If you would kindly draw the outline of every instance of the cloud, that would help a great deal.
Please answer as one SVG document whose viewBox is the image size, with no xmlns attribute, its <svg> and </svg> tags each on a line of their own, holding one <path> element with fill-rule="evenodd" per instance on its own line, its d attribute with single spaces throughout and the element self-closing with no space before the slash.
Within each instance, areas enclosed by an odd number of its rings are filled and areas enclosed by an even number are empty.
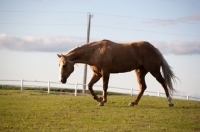
<svg viewBox="0 0 200 132">
<path fill-rule="evenodd" d="M 193 22 L 200 21 L 200 14 L 195 15 L 182 17 L 175 19 L 151 19 L 144 21 L 144 23 L 149 24 L 154 24 L 164 26 L 174 25 L 178 23 L 182 23 Z"/>
<path fill-rule="evenodd" d="M 164 20 L 154 19 L 150 19 L 152 20 L 148 20 L 144 21 L 144 23 L 149 24 L 153 24 L 165 26 L 172 25 L 176 24 L 176 21 L 172 20 Z"/>
<path fill-rule="evenodd" d="M 179 18 L 176 20 L 182 22 L 195 21 L 200 21 L 200 14 L 197 15 L 189 16 L 188 16 L 180 18 Z"/>
<path fill-rule="evenodd" d="M 0 49 L 5 49 L 21 51 L 26 51 L 24 52 L 32 51 L 51 52 L 67 52 L 67 50 L 71 50 L 70 49 L 83 44 L 86 42 L 86 38 L 77 37 L 61 36 L 42 37 L 32 36 L 27 36 L 23 38 L 12 36 L 4 34 L 0 34 Z"/>
<path fill-rule="evenodd" d="M 170 49 L 168 44 L 166 42 L 162 41 L 160 41 L 156 40 L 156 41 L 149 42 L 152 44 L 158 49 L 163 53 L 161 54 L 169 54 L 170 53 Z"/>
<path fill-rule="evenodd" d="M 171 43 L 167 43 L 162 41 L 153 41 L 152 44 L 156 47 L 164 54 L 170 54 L 183 55 L 196 54 L 200 54 L 200 39 L 198 40 L 188 42 L 190 41 L 172 41 Z"/>
<path fill-rule="evenodd" d="M 192 42 L 180 41 L 175 41 L 169 44 L 171 45 L 169 45 L 171 50 L 170 52 L 172 53 L 181 54 L 200 54 L 200 40 L 197 40 Z"/>
<path fill-rule="evenodd" d="M 63 36 L 57 36 L 43 37 L 31 36 L 27 36 L 22 38 L 8 35 L 4 34 L 0 34 L 0 49 L 4 49 L 29 52 L 31 51 L 38 52 L 47 52 L 66 53 L 68 50 L 86 43 L 86 38 L 77 37 Z M 169 43 L 167 43 L 163 41 L 152 41 L 151 43 L 157 48 L 164 54 L 175 54 L 179 55 L 196 54 L 200 54 L 200 39 L 193 41 L 173 41 Z M 95 40 L 91 39 L 91 42 Z"/>
<path fill-rule="evenodd" d="M 30 0 L 34 2 L 39 2 L 43 0 Z"/>
</svg>

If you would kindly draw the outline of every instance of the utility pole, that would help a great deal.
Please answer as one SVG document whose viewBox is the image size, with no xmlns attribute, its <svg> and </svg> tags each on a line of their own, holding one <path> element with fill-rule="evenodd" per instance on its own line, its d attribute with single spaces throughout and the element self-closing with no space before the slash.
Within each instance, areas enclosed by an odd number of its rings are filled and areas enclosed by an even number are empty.
<svg viewBox="0 0 200 132">
<path fill-rule="evenodd" d="M 84 71 L 83 84 L 83 94 L 85 94 L 86 87 L 87 73 L 87 65 L 86 63 L 84 67 Z M 89 42 L 90 32 L 90 28 L 91 18 L 92 16 L 89 12 L 88 14 L 88 22 L 87 35 L 87 45 Z"/>
</svg>

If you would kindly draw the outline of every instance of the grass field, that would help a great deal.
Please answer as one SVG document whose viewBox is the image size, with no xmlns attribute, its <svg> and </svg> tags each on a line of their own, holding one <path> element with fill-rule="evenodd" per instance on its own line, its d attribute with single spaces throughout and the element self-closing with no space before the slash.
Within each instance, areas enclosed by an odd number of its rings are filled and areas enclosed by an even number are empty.
<svg viewBox="0 0 200 132">
<path fill-rule="evenodd" d="M 139 104 L 133 107 L 127 107 L 128 103 L 133 100 L 133 96 L 123 95 L 108 95 L 108 101 L 104 107 L 98 107 L 97 102 L 93 100 L 91 96 L 77 96 L 77 97 L 70 95 L 52 94 L 40 93 L 15 90 L 0 90 L 0 131 L 3 132 L 31 131 L 46 132 L 54 131 L 58 132 L 62 131 L 71 132 L 91 132 L 95 131 L 108 132 L 114 132 L 149 131 L 171 131 L 184 131 L 189 132 L 200 131 L 200 102 L 197 101 L 173 100 L 175 107 L 168 107 L 166 98 L 162 98 L 146 96 L 143 96 Z"/>
</svg>

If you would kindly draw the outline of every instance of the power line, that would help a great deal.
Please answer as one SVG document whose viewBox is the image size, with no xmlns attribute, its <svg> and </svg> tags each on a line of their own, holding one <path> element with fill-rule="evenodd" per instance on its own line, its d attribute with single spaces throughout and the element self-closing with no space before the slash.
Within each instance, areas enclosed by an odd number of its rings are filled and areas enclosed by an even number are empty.
<svg viewBox="0 0 200 132">
<path fill-rule="evenodd" d="M 1 12 L 4 13 L 2 12 L 7 13 L 59 13 L 74 14 L 86 14 L 89 12 L 65 12 L 63 11 L 64 12 L 59 11 L 61 12 L 57 11 L 58 12 L 54 11 L 23 11 L 9 10 L 11 11 L 7 10 L 0 10 L 0 14 Z M 146 20 L 157 21 L 169 21 L 170 19 L 169 20 L 165 19 L 148 18 L 142 17 L 129 16 L 121 15 L 110 14 L 98 13 L 93 13 L 93 14 L 105 16 L 118 17 L 125 18 L 140 19 Z M 178 21 L 178 19 L 173 19 L 175 20 L 171 19 L 176 23 L 180 23 L 191 24 L 197 24 L 199 25 L 200 23 L 196 23 L 186 22 Z"/>
<path fill-rule="evenodd" d="M 7 23 L 0 22 L 0 24 L 5 25 L 3 24 L 8 25 L 13 25 L 11 24 L 16 25 L 65 25 L 78 26 L 87 26 L 84 24 L 66 24 L 58 23 L 52 24 L 54 23 L 50 24 L 52 23 L 40 23 L 42 24 L 36 23 L 11 23 L 5 22 Z"/>
<path fill-rule="evenodd" d="M 93 13 L 93 14 L 106 16 L 117 17 L 125 18 L 138 19 L 148 20 L 155 21 L 164 21 L 162 22 L 166 21 L 170 21 L 170 18 L 169 20 L 165 19 L 161 19 L 151 18 L 140 17 L 130 16 L 119 15 L 109 14 L 97 13 Z M 178 21 L 178 19 L 173 19 L 175 20 L 171 19 L 174 23 L 178 23 L 193 24 L 198 24 L 199 26 L 200 23 L 198 23 L 184 22 Z"/>
<path fill-rule="evenodd" d="M 139 29 L 127 28 L 123 28 L 115 27 L 107 26 L 95 25 L 91 25 L 94 27 L 105 28 L 109 29 L 122 30 L 138 31 L 143 32 L 149 32 L 156 33 L 165 34 L 174 35 L 185 36 L 200 37 L 200 35 L 185 34 L 171 33 L 167 32 L 153 31 Z M 54 26 L 67 26 L 65 25 L 74 26 L 82 26 L 86 27 L 88 25 L 84 24 L 58 24 L 60 23 L 55 24 L 51 24 L 45 23 L 41 24 L 33 23 L 0 23 L 0 24 L 4 25 L 2 24 L 8 25 L 12 24 L 17 25 L 34 25 L 38 26 L 36 25 L 47 26 L 49 25 Z"/>
<path fill-rule="evenodd" d="M 200 37 L 200 35 L 196 35 L 186 34 L 179 34 L 166 32 L 152 31 L 145 30 L 139 29 L 125 28 L 119 28 L 115 27 L 103 26 L 97 25 L 93 25 L 91 26 L 103 28 L 107 28 L 119 30 L 128 30 L 135 31 L 148 32 L 156 33 L 165 34 L 173 35 L 186 36 Z"/>
<path fill-rule="evenodd" d="M 187 36 L 200 37 L 200 35 L 185 34 L 171 33 L 167 32 L 153 31 L 139 29 L 127 28 L 114 27 L 110 26 L 93 25 L 91 26 L 102 28 L 107 28 L 119 30 L 129 30 L 133 31 L 148 32 L 164 34 L 175 35 L 183 36 Z M 4 22 L 0 22 L 1 25 L 13 25 L 11 24 L 18 25 L 44 25 L 45 27 L 45 25 L 49 26 L 47 25 L 58 26 L 56 25 L 61 26 L 69 25 L 72 26 L 88 26 L 85 24 L 76 24 L 72 23 L 74 24 L 67 23 L 69 24 L 65 23 L 16 23 L 12 22 L 14 23 Z M 162 19 L 155 19 L 139 17 L 127 16 L 120 15 L 106 14 L 98 13 L 94 13 L 92 14 L 101 15 L 117 17 L 131 18 L 138 19 L 155 20 L 161 20 L 162 22 Z M 40 12 L 45 13 L 71 13 L 69 14 L 78 13 L 87 13 L 85 12 L 54 12 L 38 11 L 34 12 L 36 11 L 6 11 L 0 10 L 0 12 L 21 12 L 30 13 L 28 12 L 35 13 L 42 13 Z M 189 24 L 198 24 L 196 23 L 186 23 Z M 184 23 L 183 21 L 182 23 Z"/>
<path fill-rule="evenodd" d="M 85 14 L 88 12 L 65 12 L 63 11 L 64 12 L 60 12 L 58 11 L 59 12 L 53 11 L 23 11 L 9 10 L 11 11 L 5 10 L 0 10 L 0 13 L 62 13 L 75 14 Z"/>
</svg>

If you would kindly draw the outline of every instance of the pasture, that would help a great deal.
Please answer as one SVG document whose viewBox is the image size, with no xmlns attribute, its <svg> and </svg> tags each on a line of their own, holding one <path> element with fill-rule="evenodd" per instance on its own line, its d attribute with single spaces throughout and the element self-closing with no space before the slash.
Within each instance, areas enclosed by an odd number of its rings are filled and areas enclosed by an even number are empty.
<svg viewBox="0 0 200 132">
<path fill-rule="evenodd" d="M 173 99 L 175 106 L 173 107 L 168 107 L 167 100 L 166 98 L 162 98 L 146 96 L 143 96 L 138 105 L 133 107 L 127 107 L 128 103 L 133 100 L 133 96 L 123 95 L 108 95 L 108 102 L 102 107 L 98 107 L 97 102 L 93 100 L 91 96 L 75 96 L 63 94 L 50 94 L 26 91 L 12 90 L 0 90 L 0 131 L 4 132 L 21 131 L 41 131 L 48 132 L 53 131 L 74 132 L 78 131 L 85 132 L 95 132 L 93 131 L 109 132 L 116 131 L 114 132 L 149 131 L 185 131 L 189 132 L 200 131 L 200 101 L 189 101 Z"/>
</svg>

